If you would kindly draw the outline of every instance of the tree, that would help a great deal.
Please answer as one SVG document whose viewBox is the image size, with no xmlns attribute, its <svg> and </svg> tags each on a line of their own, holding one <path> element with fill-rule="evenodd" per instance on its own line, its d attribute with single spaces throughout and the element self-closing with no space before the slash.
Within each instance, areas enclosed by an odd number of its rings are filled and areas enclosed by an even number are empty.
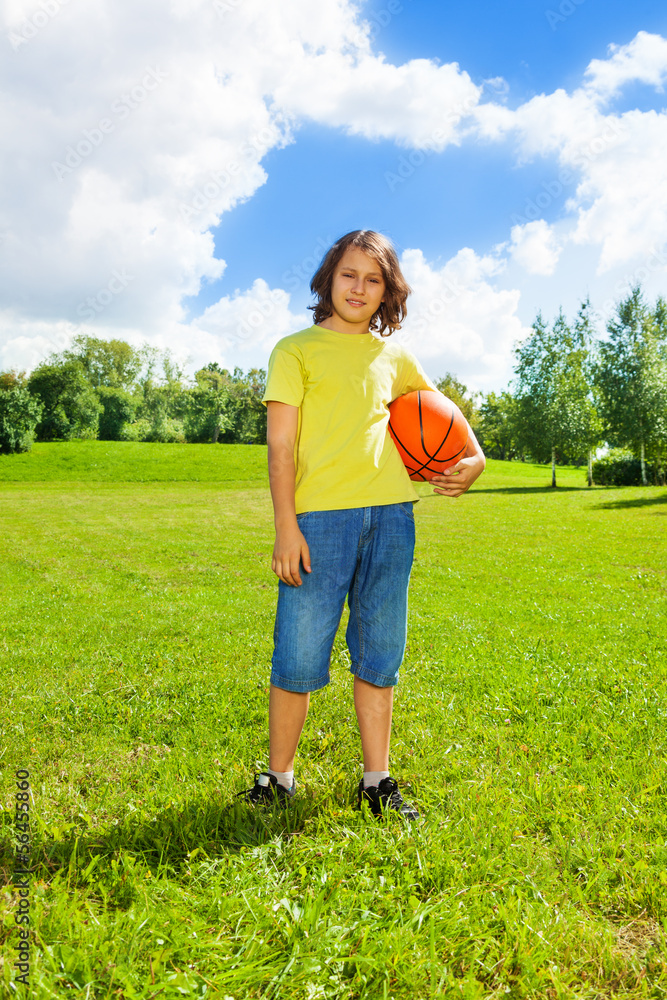
<svg viewBox="0 0 667 1000">
<path fill-rule="evenodd" d="M 100 386 L 97 391 L 102 409 L 99 418 L 99 427 L 98 436 L 100 440 L 121 440 L 126 426 L 134 420 L 136 409 L 136 401 L 128 392 L 122 389 L 106 386 Z"/>
<path fill-rule="evenodd" d="M 590 488 L 593 484 L 593 452 L 603 439 L 603 426 L 594 392 L 595 353 L 595 335 L 591 316 L 592 310 L 590 299 L 586 298 L 581 305 L 574 323 L 574 338 L 575 350 L 570 356 L 571 373 L 581 391 L 581 406 L 579 417 L 581 430 L 580 437 L 587 450 L 587 481 Z"/>
<path fill-rule="evenodd" d="M 517 403 L 509 392 L 505 391 L 498 395 L 492 392 L 485 396 L 479 409 L 478 426 L 480 445 L 489 458 L 505 460 L 521 457 L 517 437 Z"/>
<path fill-rule="evenodd" d="M 567 323 L 561 310 L 550 331 L 540 313 L 535 319 L 531 336 L 515 349 L 517 386 L 517 426 L 519 443 L 538 461 L 550 456 L 552 468 L 552 487 L 556 487 L 556 464 L 558 456 L 578 457 L 590 448 L 592 439 L 597 434 L 595 411 L 586 370 L 588 351 L 586 340 L 588 306 L 585 302 L 574 330 Z"/>
<path fill-rule="evenodd" d="M 89 335 L 81 334 L 74 337 L 70 348 L 49 360 L 75 361 L 80 363 L 89 382 L 95 388 L 103 387 L 118 388 L 128 390 L 132 388 L 141 370 L 143 361 L 141 353 L 125 341 L 114 339 L 107 341 Z"/>
<path fill-rule="evenodd" d="M 217 363 L 213 363 L 195 373 L 195 386 L 185 394 L 184 419 L 184 430 L 187 441 L 217 443 L 221 431 L 231 429 L 232 422 L 228 413 L 229 405 L 229 375 L 218 368 Z"/>
<path fill-rule="evenodd" d="M 231 376 L 226 369 L 217 369 L 227 376 L 229 395 L 228 414 L 231 425 L 220 435 L 220 440 L 225 443 L 266 443 L 267 414 L 265 406 L 261 401 L 266 386 L 266 370 L 253 368 L 246 374 L 237 366 Z"/>
<path fill-rule="evenodd" d="M 25 388 L 27 384 L 27 377 L 25 371 L 10 370 L 5 372 L 0 372 L 0 390 L 7 390 L 15 388 Z"/>
<path fill-rule="evenodd" d="M 11 380 L 5 377 L 16 373 L 1 373 L 0 378 L 0 453 L 16 453 L 29 451 L 32 446 L 35 429 L 42 413 L 42 403 L 30 394 L 27 389 L 19 384 L 11 385 Z"/>
<path fill-rule="evenodd" d="M 28 379 L 28 391 L 43 404 L 43 413 L 37 428 L 38 440 L 82 438 L 93 438 L 97 436 L 99 416 L 102 409 L 97 396 L 87 380 L 82 365 L 77 361 L 55 361 L 43 363 L 35 369 Z"/>
<path fill-rule="evenodd" d="M 452 373 L 446 372 L 444 376 L 435 381 L 436 388 L 456 404 L 463 413 L 471 427 L 475 417 L 475 399 L 470 397 L 468 388 Z"/>
<path fill-rule="evenodd" d="M 145 344 L 138 353 L 141 359 L 141 369 L 138 381 L 142 392 L 137 415 L 148 423 L 148 431 L 144 439 L 150 441 L 165 442 L 179 439 L 174 434 L 173 417 L 183 415 L 184 397 L 183 372 L 167 348 L 163 351 Z"/>
<path fill-rule="evenodd" d="M 643 486 L 648 484 L 646 465 L 647 452 L 663 450 L 667 436 L 667 337 L 666 308 L 664 300 L 659 299 L 654 310 L 650 310 L 643 297 L 640 286 L 635 286 L 626 298 L 617 305 L 616 312 L 607 325 L 609 339 L 599 344 L 595 380 L 600 400 L 600 410 L 611 443 L 629 447 L 640 459 Z"/>
</svg>

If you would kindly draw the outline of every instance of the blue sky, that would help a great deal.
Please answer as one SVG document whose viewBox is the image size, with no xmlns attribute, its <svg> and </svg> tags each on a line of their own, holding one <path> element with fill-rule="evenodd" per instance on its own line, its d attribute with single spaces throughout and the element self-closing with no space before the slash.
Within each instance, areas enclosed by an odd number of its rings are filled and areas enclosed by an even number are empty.
<svg viewBox="0 0 667 1000">
<path fill-rule="evenodd" d="M 308 282 L 327 244 L 351 228 L 376 228 L 393 238 L 414 293 L 402 337 L 434 376 L 453 370 L 476 391 L 500 390 L 511 379 L 513 346 L 527 334 L 538 309 L 551 318 L 561 305 L 570 316 L 587 294 L 598 311 L 600 329 L 632 282 L 641 281 L 650 300 L 667 289 L 667 125 L 663 88 L 667 78 L 667 10 L 658 0 L 447 4 L 414 0 L 380 0 L 356 5 L 349 0 L 191 0 L 88 0 L 86 5 L 55 4 L 47 21 L 30 0 L 16 0 L 5 17 L 8 55 L 0 67 L 7 153 L 0 196 L 0 367 L 30 368 L 81 331 L 169 348 L 191 370 L 214 359 L 228 366 L 264 365 L 277 338 L 310 323 Z"/>
<path fill-rule="evenodd" d="M 480 149 L 479 143 L 428 155 L 424 164 L 405 180 L 393 184 L 390 177 L 410 152 L 389 141 L 375 142 L 345 135 L 343 130 L 305 124 L 296 131 L 294 144 L 271 152 L 263 162 L 269 181 L 247 202 L 234 209 L 215 230 L 216 248 L 228 265 L 222 280 L 208 284 L 188 306 L 194 315 L 232 289 L 247 287 L 258 276 L 273 285 L 324 240 L 357 228 L 374 228 L 390 236 L 399 249 L 418 246 L 433 260 L 446 259 L 464 245 L 484 254 L 506 238 L 512 215 L 521 213 L 526 203 L 557 170 L 554 157 L 517 167 L 511 147 Z M 507 103 L 514 107 L 537 94 L 578 86 L 591 58 L 604 58 L 608 45 L 628 42 L 642 29 L 667 35 L 667 8 L 653 0 L 630 4 L 614 0 L 584 0 L 578 4 L 526 0 L 508 5 L 473 2 L 454 4 L 422 0 L 401 0 L 402 11 L 387 21 L 387 6 L 376 2 L 361 5 L 374 30 L 375 46 L 394 64 L 422 58 L 459 63 L 477 84 L 501 76 L 508 85 Z M 623 95 L 622 106 L 651 108 L 663 106 L 663 97 L 638 86 Z M 542 213 L 549 222 L 556 220 L 564 207 L 559 199 Z M 304 305 L 312 301 L 304 291 L 300 299 Z"/>
</svg>

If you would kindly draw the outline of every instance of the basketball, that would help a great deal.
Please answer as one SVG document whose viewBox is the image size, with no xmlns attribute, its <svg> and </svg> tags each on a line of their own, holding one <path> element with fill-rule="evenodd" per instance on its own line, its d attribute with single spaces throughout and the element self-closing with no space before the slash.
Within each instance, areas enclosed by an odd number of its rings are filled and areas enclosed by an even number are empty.
<svg viewBox="0 0 667 1000">
<path fill-rule="evenodd" d="M 400 396 L 389 405 L 389 431 L 412 481 L 427 481 L 452 466 L 465 455 L 468 437 L 468 424 L 459 407 L 441 392 L 429 390 L 418 390 Z"/>
</svg>

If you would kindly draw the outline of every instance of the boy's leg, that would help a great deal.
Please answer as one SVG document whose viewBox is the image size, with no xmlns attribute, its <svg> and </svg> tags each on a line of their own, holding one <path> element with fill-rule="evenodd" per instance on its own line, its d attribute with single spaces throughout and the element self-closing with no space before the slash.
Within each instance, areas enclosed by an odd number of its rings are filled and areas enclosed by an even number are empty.
<svg viewBox="0 0 667 1000">
<path fill-rule="evenodd" d="M 315 511 L 297 515 L 297 522 L 310 548 L 312 573 L 303 575 L 301 587 L 291 587 L 280 581 L 274 640 L 269 707 L 269 771 L 284 774 L 293 771 L 295 754 L 308 710 L 310 693 L 328 684 L 331 650 L 354 572 L 363 512 L 354 508 L 330 511 Z"/>
<path fill-rule="evenodd" d="M 349 594 L 350 616 L 347 632 L 347 640 L 352 662 L 351 670 L 355 676 L 354 691 L 364 759 L 364 776 L 358 787 L 358 806 L 366 801 L 375 816 L 382 816 L 385 811 L 397 812 L 407 819 L 418 819 L 418 809 L 403 800 L 396 781 L 389 775 L 388 761 L 392 719 L 393 693 L 405 648 L 407 628 L 407 594 L 415 540 L 413 505 L 409 502 L 364 509 L 364 525 L 354 581 Z"/>
<path fill-rule="evenodd" d="M 295 754 L 308 711 L 310 694 L 284 690 L 271 684 L 269 704 L 269 767 L 271 771 L 284 772 L 293 771 Z"/>
<path fill-rule="evenodd" d="M 354 699 L 362 746 L 364 771 L 388 771 L 389 750 L 391 731 L 394 687 L 378 687 L 355 675 L 354 682 Z"/>
</svg>

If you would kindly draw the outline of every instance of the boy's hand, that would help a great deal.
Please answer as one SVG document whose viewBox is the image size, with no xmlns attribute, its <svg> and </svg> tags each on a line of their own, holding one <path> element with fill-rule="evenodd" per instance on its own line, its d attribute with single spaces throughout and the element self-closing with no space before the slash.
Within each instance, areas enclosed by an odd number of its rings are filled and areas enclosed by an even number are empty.
<svg viewBox="0 0 667 1000">
<path fill-rule="evenodd" d="M 434 476 L 430 481 L 434 486 L 434 492 L 454 499 L 465 493 L 484 470 L 484 460 L 475 456 L 461 459 L 452 467 L 444 470 L 444 474 Z"/>
<path fill-rule="evenodd" d="M 311 568 L 309 548 L 304 536 L 296 525 L 292 528 L 285 528 L 277 530 L 272 559 L 272 571 L 286 584 L 292 586 L 300 586 L 302 582 L 299 570 L 301 561 L 305 571 L 311 573 Z"/>
</svg>

